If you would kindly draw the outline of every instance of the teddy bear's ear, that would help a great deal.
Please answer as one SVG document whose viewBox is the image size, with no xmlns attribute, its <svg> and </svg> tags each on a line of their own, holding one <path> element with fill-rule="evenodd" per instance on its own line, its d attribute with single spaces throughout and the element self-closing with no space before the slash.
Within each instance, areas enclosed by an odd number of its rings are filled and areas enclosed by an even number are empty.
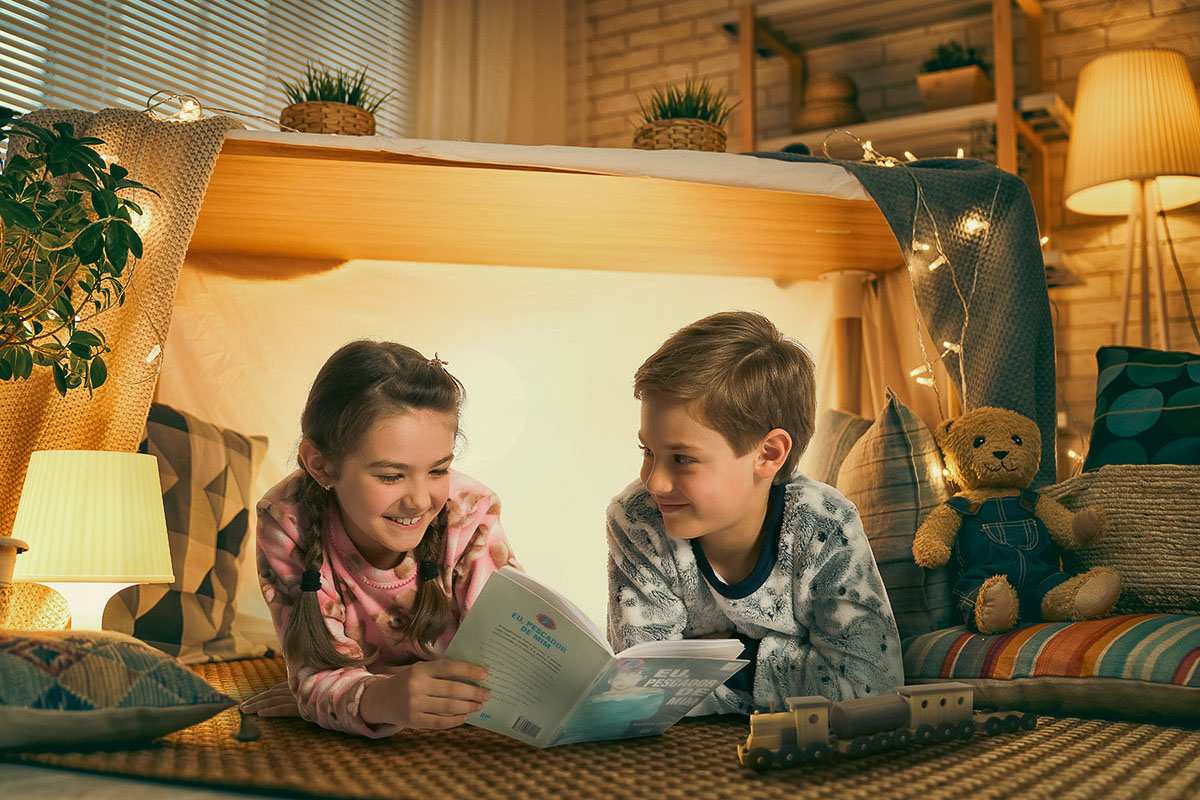
<svg viewBox="0 0 1200 800">
<path fill-rule="evenodd" d="M 953 423 L 957 421 L 958 417 L 953 417 L 945 420 L 938 425 L 934 433 L 935 442 L 941 445 L 947 436 Z"/>
</svg>

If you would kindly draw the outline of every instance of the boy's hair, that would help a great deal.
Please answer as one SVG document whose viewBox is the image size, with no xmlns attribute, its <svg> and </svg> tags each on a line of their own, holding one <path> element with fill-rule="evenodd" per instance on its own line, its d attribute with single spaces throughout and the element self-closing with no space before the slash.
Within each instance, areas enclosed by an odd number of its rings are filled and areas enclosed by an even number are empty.
<svg viewBox="0 0 1200 800">
<path fill-rule="evenodd" d="M 415 349 L 396 343 L 359 340 L 340 347 L 322 366 L 311 388 L 301 418 L 302 437 L 311 441 L 335 470 L 340 470 L 345 458 L 358 447 L 367 431 L 378 420 L 422 409 L 453 414 L 457 422 L 464 395 L 462 384 L 445 370 L 438 359 L 428 359 Z M 302 663 L 330 668 L 363 664 L 363 659 L 355 659 L 336 651 L 315 591 L 302 591 L 293 609 L 284 635 L 284 656 Z M 299 555 L 304 570 L 320 571 L 325 558 L 322 535 L 332 496 L 304 469 L 299 490 L 301 509 Z M 445 631 L 452 617 L 447 598 L 435 580 L 421 581 L 413 608 L 400 633 L 426 648 Z M 413 552 L 417 562 L 440 561 L 448 511 L 443 507 Z"/>
<path fill-rule="evenodd" d="M 781 428 L 792 437 L 792 450 L 772 482 L 781 483 L 790 479 L 813 434 L 816 401 L 814 363 L 802 345 L 781 333 L 765 316 L 754 312 L 738 311 L 713 314 L 676 331 L 635 372 L 634 394 L 639 400 L 649 390 L 686 403 L 696 402 L 706 423 L 724 436 L 738 456 L 744 455 L 772 429 Z"/>
</svg>

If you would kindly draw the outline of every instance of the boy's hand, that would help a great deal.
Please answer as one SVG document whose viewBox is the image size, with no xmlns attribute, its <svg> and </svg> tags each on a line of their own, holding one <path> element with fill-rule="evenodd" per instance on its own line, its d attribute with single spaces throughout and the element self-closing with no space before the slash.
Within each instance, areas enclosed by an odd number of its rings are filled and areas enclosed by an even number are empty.
<svg viewBox="0 0 1200 800">
<path fill-rule="evenodd" d="M 405 728 L 422 728 L 445 729 L 463 724 L 469 714 L 478 711 L 491 693 L 478 684 L 487 678 L 485 668 L 463 662 L 441 659 L 412 664 L 400 668 L 391 676 L 373 681 L 364 690 L 361 701 L 361 713 L 364 721 L 370 724 L 395 724 Z"/>
<path fill-rule="evenodd" d="M 283 681 L 268 689 L 255 695 L 241 703 L 240 710 L 246 714 L 256 714 L 263 717 L 300 717 L 298 706 L 287 682 Z"/>
</svg>

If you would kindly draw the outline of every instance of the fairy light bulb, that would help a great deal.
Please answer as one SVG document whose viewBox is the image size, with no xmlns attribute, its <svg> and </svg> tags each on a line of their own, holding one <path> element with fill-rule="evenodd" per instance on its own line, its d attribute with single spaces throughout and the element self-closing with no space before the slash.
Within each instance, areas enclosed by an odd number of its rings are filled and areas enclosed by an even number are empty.
<svg viewBox="0 0 1200 800">
<path fill-rule="evenodd" d="M 973 234 L 988 227 L 988 223 L 984 220 L 974 215 L 970 215 L 963 218 L 963 227 L 968 234 Z"/>
<path fill-rule="evenodd" d="M 911 151 L 905 150 L 904 156 L 908 162 L 913 162 L 919 159 L 914 155 Z"/>
<path fill-rule="evenodd" d="M 183 98 L 180 103 L 180 109 L 172 116 L 181 121 L 195 121 L 200 119 L 202 109 L 199 103 L 195 99 L 189 98 Z"/>
<path fill-rule="evenodd" d="M 909 373 L 910 377 L 916 378 L 917 376 L 922 375 L 929 372 L 929 364 L 924 364 L 912 369 Z"/>
<path fill-rule="evenodd" d="M 956 158 L 960 159 L 964 158 L 965 152 L 963 147 L 957 148 Z"/>
<path fill-rule="evenodd" d="M 947 258 L 943 255 L 939 255 L 938 258 L 929 264 L 928 269 L 930 272 L 934 271 L 938 268 L 948 263 Z"/>
<path fill-rule="evenodd" d="M 930 387 L 934 387 L 935 381 L 932 377 L 928 376 L 916 377 L 916 382 L 923 386 Z"/>
<path fill-rule="evenodd" d="M 145 361 L 148 364 L 152 363 L 161 354 L 161 345 L 155 344 L 146 356 Z"/>
<path fill-rule="evenodd" d="M 1044 247 L 1049 241 L 1049 237 L 1047 236 L 1042 236 L 1040 239 L 1040 244 Z"/>
</svg>

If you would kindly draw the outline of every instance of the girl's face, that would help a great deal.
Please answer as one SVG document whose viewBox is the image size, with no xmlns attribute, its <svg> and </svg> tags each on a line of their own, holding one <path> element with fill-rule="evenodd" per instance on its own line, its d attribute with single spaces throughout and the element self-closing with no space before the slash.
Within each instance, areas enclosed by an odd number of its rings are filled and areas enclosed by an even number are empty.
<svg viewBox="0 0 1200 800">
<path fill-rule="evenodd" d="M 369 564 L 381 569 L 392 569 L 398 565 L 406 553 L 418 545 L 430 523 L 441 511 L 447 500 L 449 488 L 449 472 L 457 430 L 455 414 L 425 410 L 416 410 L 376 421 L 367 431 L 357 449 L 345 459 L 332 486 L 346 533 Z"/>
</svg>

